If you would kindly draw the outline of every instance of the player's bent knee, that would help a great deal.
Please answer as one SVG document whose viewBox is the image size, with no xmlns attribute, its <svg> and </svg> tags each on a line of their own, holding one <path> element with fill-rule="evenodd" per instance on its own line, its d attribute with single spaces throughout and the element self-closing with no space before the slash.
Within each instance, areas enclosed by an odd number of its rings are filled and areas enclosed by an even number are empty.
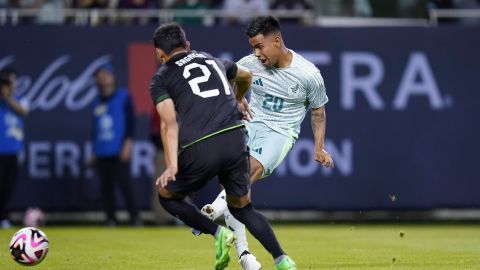
<svg viewBox="0 0 480 270">
<path fill-rule="evenodd" d="M 245 195 L 240 197 L 231 196 L 227 194 L 227 205 L 236 208 L 242 208 L 249 204 L 251 202 L 250 195 L 249 193 Z"/>
<path fill-rule="evenodd" d="M 175 196 L 175 194 L 171 193 L 171 192 L 164 188 L 159 188 L 158 191 L 159 198 L 170 199 L 174 198 Z"/>
</svg>

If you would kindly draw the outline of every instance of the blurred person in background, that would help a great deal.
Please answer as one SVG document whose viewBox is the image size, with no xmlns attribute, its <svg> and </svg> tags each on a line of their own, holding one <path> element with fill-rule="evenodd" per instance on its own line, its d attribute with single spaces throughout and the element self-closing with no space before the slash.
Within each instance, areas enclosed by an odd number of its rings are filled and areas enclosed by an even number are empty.
<svg viewBox="0 0 480 270">
<path fill-rule="evenodd" d="M 7 205 L 15 187 L 15 183 L 19 173 L 19 164 L 18 157 L 22 150 L 24 138 L 24 118 L 28 113 L 28 107 L 26 102 L 15 95 L 16 81 L 16 73 L 13 69 L 7 68 L 0 72 L 0 226 L 5 229 L 11 226 L 8 216 Z"/>
<path fill-rule="evenodd" d="M 122 18 L 122 22 L 128 24 L 144 25 L 157 23 L 155 22 L 159 21 L 144 15 L 140 10 L 161 8 L 158 1 L 152 0 L 122 0 L 118 2 L 118 7 L 124 9 L 138 9 L 137 16 L 136 18 Z"/>
<path fill-rule="evenodd" d="M 301 10 L 299 11 L 309 10 L 313 8 L 311 4 L 306 0 L 276 0 L 272 3 L 271 8 L 273 10 L 297 10 L 295 11 Z M 297 23 L 303 24 L 307 23 L 302 19 L 304 18 L 287 18 L 283 19 L 280 19 L 281 23 L 292 23 L 296 24 Z"/>
<path fill-rule="evenodd" d="M 59 25 L 65 23 L 65 13 L 64 9 L 69 7 L 70 1 L 66 0 L 45 0 L 39 11 L 36 18 L 36 22 L 40 24 L 57 24 Z"/>
<path fill-rule="evenodd" d="M 203 10 L 208 8 L 207 2 L 206 4 L 205 1 L 199 0 L 178 0 L 172 5 L 171 9 L 175 9 L 192 10 L 203 9 Z M 175 21 L 184 25 L 200 25 L 204 24 L 204 17 L 186 17 L 176 16 L 174 20 Z"/>
<path fill-rule="evenodd" d="M 110 0 L 73 0 L 73 8 L 85 9 L 102 8 L 106 8 L 111 7 L 112 1 Z"/>
<path fill-rule="evenodd" d="M 133 226 L 140 226 L 141 224 L 132 186 L 130 182 L 130 162 L 132 143 L 134 128 L 134 111 L 132 102 L 127 89 L 123 88 L 117 88 L 115 85 L 115 79 L 112 65 L 106 64 L 98 69 L 95 73 L 99 96 L 93 101 L 93 115 L 94 119 L 93 134 L 93 156 L 91 162 L 95 167 L 101 180 L 103 197 L 107 219 L 106 226 L 115 226 L 118 222 L 115 216 L 116 201 L 115 200 L 115 184 L 118 184 L 125 200 L 126 206 L 130 216 L 130 224 Z"/>
<path fill-rule="evenodd" d="M 228 12 L 230 12 L 237 15 L 228 18 L 227 21 L 228 24 L 248 24 L 249 20 L 259 13 L 265 13 L 269 11 L 269 1 L 265 0 L 225 0 L 223 9 Z"/>
</svg>

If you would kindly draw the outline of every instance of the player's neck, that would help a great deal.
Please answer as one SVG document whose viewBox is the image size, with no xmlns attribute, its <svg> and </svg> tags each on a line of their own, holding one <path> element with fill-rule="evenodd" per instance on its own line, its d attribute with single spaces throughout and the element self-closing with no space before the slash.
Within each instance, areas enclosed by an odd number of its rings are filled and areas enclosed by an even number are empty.
<svg viewBox="0 0 480 270">
<path fill-rule="evenodd" d="M 280 55 L 279 60 L 276 66 L 278 68 L 286 68 L 290 66 L 292 62 L 293 58 L 293 54 L 292 53 L 288 48 L 284 47 L 283 47 Z"/>
<path fill-rule="evenodd" d="M 185 48 L 178 48 L 174 50 L 173 50 L 168 56 L 165 60 L 166 60 L 165 63 L 167 62 L 175 56 L 179 54 L 188 52 L 189 51 Z"/>
</svg>

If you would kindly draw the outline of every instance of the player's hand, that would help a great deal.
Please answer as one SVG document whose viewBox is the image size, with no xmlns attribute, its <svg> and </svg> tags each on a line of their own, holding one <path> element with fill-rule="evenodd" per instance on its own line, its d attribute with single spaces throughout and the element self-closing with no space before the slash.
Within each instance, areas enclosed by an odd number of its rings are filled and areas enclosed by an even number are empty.
<svg viewBox="0 0 480 270">
<path fill-rule="evenodd" d="M 240 110 L 243 115 L 243 119 L 249 121 L 251 121 L 252 118 L 250 108 L 247 100 L 245 99 L 247 98 L 243 98 L 239 103 L 238 101 L 238 106 Z"/>
<path fill-rule="evenodd" d="M 169 181 L 175 181 L 176 179 L 176 175 L 178 171 L 178 168 L 174 167 L 168 167 L 156 181 L 156 185 L 161 187 L 164 188 L 166 187 Z"/>
<path fill-rule="evenodd" d="M 328 168 L 333 168 L 334 166 L 334 162 L 331 155 L 326 150 L 322 148 L 320 151 L 316 151 L 315 154 L 315 160 L 320 163 L 324 166 Z"/>
</svg>

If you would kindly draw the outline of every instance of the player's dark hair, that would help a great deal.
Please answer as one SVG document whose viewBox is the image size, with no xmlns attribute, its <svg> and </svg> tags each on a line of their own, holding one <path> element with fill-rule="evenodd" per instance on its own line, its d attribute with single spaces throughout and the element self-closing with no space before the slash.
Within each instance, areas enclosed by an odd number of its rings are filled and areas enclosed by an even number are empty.
<svg viewBox="0 0 480 270">
<path fill-rule="evenodd" d="M 153 42 L 155 47 L 163 50 L 166 54 L 170 54 L 174 50 L 178 48 L 186 48 L 186 36 L 184 31 L 180 25 L 176 23 L 165 23 L 156 29 L 153 38 Z"/>
<path fill-rule="evenodd" d="M 259 34 L 266 35 L 275 32 L 280 32 L 280 24 L 278 20 L 272 16 L 261 16 L 252 20 L 247 26 L 245 30 L 245 34 L 250 38 L 251 38 Z"/>
</svg>

